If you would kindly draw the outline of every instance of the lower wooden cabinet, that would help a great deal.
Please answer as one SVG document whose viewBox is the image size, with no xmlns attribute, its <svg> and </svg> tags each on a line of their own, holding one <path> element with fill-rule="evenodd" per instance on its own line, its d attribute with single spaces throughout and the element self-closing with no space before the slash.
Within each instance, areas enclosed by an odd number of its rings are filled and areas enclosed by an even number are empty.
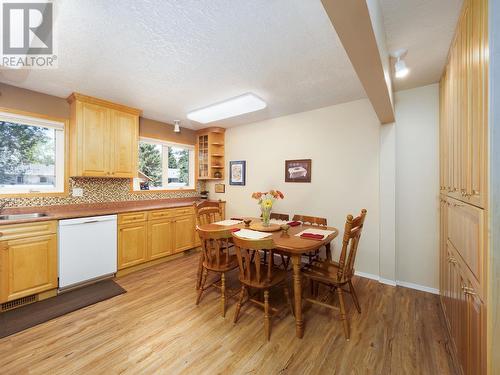
<svg viewBox="0 0 500 375">
<path fill-rule="evenodd" d="M 474 277 L 450 241 L 446 245 L 446 256 L 440 260 L 446 262 L 441 268 L 441 298 L 443 309 L 457 359 L 464 375 L 477 375 L 486 374 L 486 308 L 477 291 L 472 281 Z"/>
<path fill-rule="evenodd" d="M 148 246 L 147 237 L 147 224 L 145 221 L 137 223 L 119 225 L 118 230 L 118 269 L 122 269 L 143 263 L 148 260 L 147 244 Z"/>
<path fill-rule="evenodd" d="M 194 210 L 190 207 L 181 209 L 177 208 L 121 214 L 118 217 L 118 269 L 120 270 L 154 260 L 158 259 L 196 247 L 195 225 Z"/>
<path fill-rule="evenodd" d="M 47 222 L 40 224 L 25 224 L 0 227 L 1 238 L 0 245 L 0 303 L 3 303 L 57 288 L 58 284 L 57 269 L 57 249 L 56 222 Z M 38 235 L 45 232 L 51 233 L 44 235 Z"/>
<path fill-rule="evenodd" d="M 194 215 L 189 215 L 191 216 L 187 216 L 176 218 L 174 222 L 174 231 L 175 235 L 174 240 L 174 252 L 180 252 L 189 249 L 193 247 L 195 243 L 195 238 L 193 228 L 195 224 L 195 220 Z"/>
<path fill-rule="evenodd" d="M 156 220 L 148 222 L 148 232 L 149 242 L 148 246 L 149 252 L 149 259 L 151 260 L 161 258 L 165 256 L 169 255 L 173 253 L 174 223 L 171 219 L 164 219 L 162 220 Z"/>
</svg>

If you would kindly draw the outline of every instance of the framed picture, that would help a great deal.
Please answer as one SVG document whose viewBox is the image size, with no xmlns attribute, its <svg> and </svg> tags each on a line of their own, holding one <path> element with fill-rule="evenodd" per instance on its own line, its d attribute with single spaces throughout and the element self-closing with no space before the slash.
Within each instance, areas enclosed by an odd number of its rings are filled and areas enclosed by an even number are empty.
<svg viewBox="0 0 500 375">
<path fill-rule="evenodd" d="M 225 185 L 223 184 L 215 184 L 215 193 L 225 193 Z"/>
<path fill-rule="evenodd" d="M 246 176 L 246 161 L 230 161 L 230 166 L 229 170 L 230 174 L 229 183 L 231 185 L 235 185 L 244 186 L 246 181 L 245 182 Z"/>
<path fill-rule="evenodd" d="M 312 159 L 303 159 L 299 160 L 285 160 L 285 182 L 311 182 L 311 173 Z"/>
</svg>

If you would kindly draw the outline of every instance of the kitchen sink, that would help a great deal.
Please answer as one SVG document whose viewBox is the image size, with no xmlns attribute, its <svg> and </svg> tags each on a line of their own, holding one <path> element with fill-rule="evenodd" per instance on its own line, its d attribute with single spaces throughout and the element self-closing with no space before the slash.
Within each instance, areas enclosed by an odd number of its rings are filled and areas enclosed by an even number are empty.
<svg viewBox="0 0 500 375">
<path fill-rule="evenodd" d="M 4 215 L 0 215 L 0 220 L 17 220 L 28 219 L 44 217 L 49 216 L 45 213 L 29 213 L 25 214 L 14 214 Z"/>
</svg>

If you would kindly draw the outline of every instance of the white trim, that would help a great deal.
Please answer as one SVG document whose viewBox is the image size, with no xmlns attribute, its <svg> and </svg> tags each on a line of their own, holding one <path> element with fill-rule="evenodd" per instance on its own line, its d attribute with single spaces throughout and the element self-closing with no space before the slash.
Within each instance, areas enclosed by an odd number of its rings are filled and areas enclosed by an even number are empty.
<svg viewBox="0 0 500 375">
<path fill-rule="evenodd" d="M 13 123 L 17 123 L 23 125 L 35 126 L 47 128 L 51 128 L 59 130 L 64 130 L 64 122 L 57 121 L 40 118 L 12 113 L 6 112 L 0 112 L 0 121 L 10 122 Z"/>
<path fill-rule="evenodd" d="M 35 126 L 44 128 L 54 130 L 54 147 L 55 159 L 54 164 L 55 172 L 55 180 L 53 186 L 27 185 L 4 185 L 0 184 L 0 196 L 4 194 L 19 194 L 42 193 L 62 193 L 65 189 L 65 147 L 65 123 L 57 121 L 50 120 L 5 112 L 0 112 L 0 121 L 8 122 L 24 126 Z"/>
<path fill-rule="evenodd" d="M 373 274 L 357 271 L 355 271 L 355 275 L 359 277 L 365 278 L 377 281 L 383 284 L 395 287 L 398 286 L 408 288 L 425 292 L 438 295 L 440 294 L 438 289 L 425 286 L 408 282 L 402 281 L 385 279 Z"/>
<path fill-rule="evenodd" d="M 429 293 L 438 295 L 440 294 L 438 289 L 420 285 L 418 284 L 411 283 L 402 281 L 397 281 L 397 285 L 399 286 L 417 290 Z"/>
<path fill-rule="evenodd" d="M 355 275 L 361 277 L 371 279 L 376 281 L 380 281 L 380 277 L 377 275 L 366 273 L 359 271 L 355 271 Z"/>
<path fill-rule="evenodd" d="M 387 279 L 381 278 L 380 277 L 379 282 L 383 284 L 392 286 L 396 286 L 398 285 L 396 281 L 394 280 Z"/>
<path fill-rule="evenodd" d="M 195 145 L 178 143 L 154 138 L 140 137 L 138 142 L 144 142 L 161 146 L 162 152 L 162 168 L 164 171 L 162 174 L 162 187 L 150 187 L 149 191 L 168 190 L 180 190 L 178 191 L 195 189 L 195 179 L 196 181 L 195 172 Z M 168 183 L 168 147 L 173 147 L 187 149 L 189 156 L 189 184 L 186 186 L 173 186 Z M 133 186 L 134 191 L 140 191 L 139 179 L 134 179 Z"/>
</svg>

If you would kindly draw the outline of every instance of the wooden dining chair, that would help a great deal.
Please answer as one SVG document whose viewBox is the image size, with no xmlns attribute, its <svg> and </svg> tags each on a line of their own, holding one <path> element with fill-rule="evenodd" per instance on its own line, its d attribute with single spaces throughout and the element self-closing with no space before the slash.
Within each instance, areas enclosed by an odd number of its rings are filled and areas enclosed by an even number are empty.
<svg viewBox="0 0 500 375">
<path fill-rule="evenodd" d="M 270 215 L 270 219 L 273 219 L 285 221 L 289 221 L 289 215 L 287 214 L 276 213 L 272 212 Z"/>
<path fill-rule="evenodd" d="M 297 215 L 297 214 L 293 216 L 292 221 L 299 221 L 306 225 L 316 226 L 320 227 L 324 227 L 328 226 L 326 218 L 310 216 L 306 215 Z M 304 254 L 303 256 L 307 258 L 307 262 L 310 264 L 314 260 L 319 259 L 320 250 L 318 250 Z M 331 247 L 329 242 L 326 246 L 326 255 L 327 259 L 331 259 Z"/>
<path fill-rule="evenodd" d="M 327 260 L 315 261 L 311 264 L 306 265 L 302 270 L 303 278 L 308 279 L 311 284 L 316 283 L 328 286 L 332 292 L 336 290 L 338 297 L 340 307 L 336 307 L 318 299 L 317 288 L 311 288 L 312 291 L 316 289 L 315 296 L 312 292 L 311 298 L 306 298 L 307 301 L 326 307 L 334 309 L 340 309 L 340 317 L 343 322 L 345 336 L 348 341 L 350 338 L 349 323 L 347 318 L 344 300 L 344 293 L 349 293 L 359 314 L 361 311 L 359 302 L 352 283 L 352 278 L 354 275 L 354 267 L 358 246 L 364 223 L 367 211 L 363 209 L 358 217 L 354 218 L 349 214 L 346 221 L 340 257 L 338 262 Z M 348 289 L 343 289 L 346 285 Z"/>
<path fill-rule="evenodd" d="M 228 246 L 232 238 L 231 231 L 207 231 L 197 228 L 198 235 L 200 236 L 202 248 L 202 255 L 203 259 L 202 266 L 202 278 L 196 301 L 197 306 L 200 302 L 203 292 L 212 286 L 220 289 L 221 293 L 221 304 L 222 316 L 225 317 L 226 307 L 226 291 L 225 274 L 234 269 L 238 268 L 238 262 L 235 255 L 230 255 L 228 251 L 224 251 Z M 207 277 L 209 272 L 220 274 L 220 279 L 206 286 Z"/>
<path fill-rule="evenodd" d="M 198 226 L 206 224 L 210 224 L 214 222 L 221 221 L 223 217 L 222 210 L 219 202 L 204 201 L 200 203 L 195 202 L 193 205 L 195 213 L 196 226 Z M 197 276 L 196 283 L 196 291 L 200 288 L 202 273 L 203 254 L 200 254 L 198 266 Z"/>
<path fill-rule="evenodd" d="M 244 303 L 245 293 L 248 293 L 248 298 L 245 302 L 250 301 L 264 308 L 264 323 L 266 340 L 270 340 L 271 324 L 271 317 L 282 310 L 269 305 L 269 289 L 278 285 L 283 285 L 285 297 L 287 303 L 293 312 L 289 296 L 289 291 L 286 282 L 286 271 L 274 267 L 273 262 L 273 250 L 275 246 L 272 239 L 252 240 L 242 239 L 233 234 L 233 241 L 235 245 L 236 252 L 239 268 L 239 280 L 242 285 L 239 298 L 234 317 L 234 323 L 237 322 L 241 308 Z M 263 291 L 264 299 L 260 301 L 251 297 L 248 289 L 255 289 L 259 291 Z M 265 265 L 261 260 L 261 251 L 268 253 L 269 257 L 269 261 Z"/>
</svg>

